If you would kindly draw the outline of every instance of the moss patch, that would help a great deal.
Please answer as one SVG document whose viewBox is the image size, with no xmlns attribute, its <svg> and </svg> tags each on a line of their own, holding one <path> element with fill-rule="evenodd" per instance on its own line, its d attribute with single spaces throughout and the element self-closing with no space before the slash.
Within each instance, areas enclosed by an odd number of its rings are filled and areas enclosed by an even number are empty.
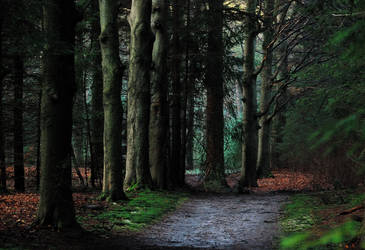
<svg viewBox="0 0 365 250">
<path fill-rule="evenodd" d="M 352 215 L 340 216 L 340 213 L 345 210 L 359 205 L 365 201 L 365 196 L 364 191 L 344 190 L 338 191 L 330 191 L 307 194 L 300 194 L 292 196 L 290 202 L 284 206 L 280 224 L 283 235 L 281 241 L 281 249 L 337 249 L 352 246 L 356 240 L 361 224 L 350 219 Z"/>
<path fill-rule="evenodd" d="M 180 204 L 186 200 L 188 196 L 186 193 L 168 192 L 143 190 L 145 191 L 127 193 L 129 200 L 116 203 L 116 202 L 109 203 L 109 207 L 105 210 L 92 212 L 78 217 L 78 221 L 85 229 L 92 231 L 97 231 L 101 233 L 127 231 L 137 231 L 161 218 L 165 214 L 177 208 Z"/>
</svg>

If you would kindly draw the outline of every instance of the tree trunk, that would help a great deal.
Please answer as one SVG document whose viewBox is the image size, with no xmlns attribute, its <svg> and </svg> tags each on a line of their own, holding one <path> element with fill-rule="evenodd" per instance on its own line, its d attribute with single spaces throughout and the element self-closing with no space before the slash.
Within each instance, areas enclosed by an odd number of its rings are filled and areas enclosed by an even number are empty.
<svg viewBox="0 0 365 250">
<path fill-rule="evenodd" d="M 183 90 L 181 93 L 182 100 L 181 111 L 181 145 L 180 160 L 180 164 L 179 183 L 185 184 L 186 159 L 187 145 L 187 104 L 188 100 L 189 82 L 190 68 L 189 64 L 190 58 L 190 49 L 189 45 L 190 35 L 190 10 L 191 0 L 186 0 L 186 16 L 185 37 L 186 35 L 185 42 L 185 77 L 183 85 Z"/>
<path fill-rule="evenodd" d="M 75 8 L 74 1 L 70 0 L 59 1 L 53 0 L 49 0 L 45 2 L 44 11 L 44 21 L 46 38 L 46 42 L 44 58 L 44 80 L 42 88 L 41 121 L 41 171 L 40 198 L 38 214 L 39 223 L 44 226 L 50 225 L 55 227 L 60 230 L 76 226 L 75 213 L 72 199 L 71 184 L 71 157 L 72 115 L 73 97 L 75 90 L 74 54 L 75 36 Z"/>
<path fill-rule="evenodd" d="M 194 56 L 191 56 L 190 70 L 188 82 L 187 99 L 187 124 L 186 147 L 186 165 L 187 169 L 194 169 L 193 153 L 194 139 L 194 124 L 195 114 L 194 110 L 195 106 L 195 99 L 194 95 L 195 91 L 195 79 L 197 71 L 196 55 L 192 55 Z M 191 52 L 196 53 L 195 49 L 194 51 L 195 45 L 192 49 L 193 51 Z"/>
<path fill-rule="evenodd" d="M 181 12 L 181 7 L 178 0 L 172 0 L 172 7 L 173 29 L 172 48 L 171 50 L 172 54 L 172 77 L 172 86 L 171 109 L 171 150 L 170 169 L 169 171 L 171 175 L 169 176 L 170 186 L 175 187 L 180 187 L 184 185 L 184 182 L 181 182 L 183 178 L 180 177 L 181 171 L 180 161 L 181 145 L 181 119 L 180 121 L 181 104 L 180 100 L 181 90 L 180 83 L 181 85 L 180 73 L 181 59 L 181 55 L 180 36 L 182 19 Z"/>
<path fill-rule="evenodd" d="M 283 129 L 286 122 L 284 110 L 282 110 L 272 120 L 271 136 L 270 155 L 270 168 L 273 169 L 280 167 L 282 163 L 280 160 L 280 153 L 278 147 L 283 141 Z M 287 99 L 286 88 L 282 88 L 285 81 L 288 77 L 288 65 L 287 50 L 286 52 L 287 46 L 287 41 L 283 40 L 285 41 L 280 41 L 281 43 L 276 52 L 275 55 L 279 64 L 278 69 L 278 79 L 283 79 L 283 82 L 278 83 L 275 87 L 275 91 L 279 91 L 280 88 L 282 92 L 278 102 L 284 103 Z M 280 13 L 277 15 L 277 23 L 280 23 L 284 21 L 285 15 Z M 278 9 L 281 5 L 283 0 L 277 0 L 276 3 Z"/>
<path fill-rule="evenodd" d="M 81 185 L 84 186 L 85 186 L 84 180 L 81 173 L 79 169 L 80 164 L 76 157 L 75 151 L 73 146 L 71 144 L 72 149 L 71 156 L 71 162 L 73 166 L 73 168 L 74 168 L 79 179 Z"/>
<path fill-rule="evenodd" d="M 92 109 L 91 116 L 91 139 L 90 144 L 93 149 L 91 153 L 93 155 L 92 159 L 94 160 L 90 178 L 91 180 L 91 185 L 95 188 L 95 180 L 102 178 L 103 160 L 103 132 L 104 128 L 103 97 L 103 83 L 101 67 L 101 58 L 100 45 L 97 41 L 100 33 L 100 24 L 97 17 L 99 16 L 99 8 L 97 0 L 93 0 L 91 4 L 92 13 L 97 14 L 93 19 L 91 25 L 92 26 L 90 38 L 91 39 L 93 55 L 92 58 L 92 88 L 91 109 Z"/>
<path fill-rule="evenodd" d="M 168 127 L 167 104 L 167 99 L 168 83 L 166 71 L 167 71 L 167 55 L 168 47 L 167 18 L 168 4 L 166 0 L 152 0 L 152 6 L 151 25 L 155 38 L 152 55 L 152 62 L 153 66 L 151 74 L 151 100 L 150 113 L 149 136 L 149 157 L 152 179 L 155 185 L 160 188 L 166 188 L 166 173 L 165 175 L 167 164 L 167 136 L 166 132 Z"/>
<path fill-rule="evenodd" d="M 265 29 L 262 47 L 262 49 L 266 58 L 262 72 L 262 81 L 260 95 L 260 112 L 263 114 L 268 107 L 271 96 L 272 78 L 272 70 L 273 54 L 272 50 L 273 30 L 273 22 L 274 0 L 265 0 L 264 21 L 264 27 Z M 258 177 L 263 177 L 268 175 L 270 171 L 270 130 L 271 120 L 268 119 L 268 114 L 266 114 L 261 116 L 259 120 L 258 143 L 257 173 Z"/>
<path fill-rule="evenodd" d="M 14 146 L 13 150 L 14 156 L 14 172 L 15 190 L 19 192 L 23 192 L 25 188 L 24 175 L 24 163 L 23 140 L 23 86 L 23 74 L 24 66 L 23 57 L 17 54 L 14 58 L 14 125 L 13 129 L 14 137 Z"/>
<path fill-rule="evenodd" d="M 187 100 L 187 126 L 186 147 L 186 165 L 187 169 L 194 169 L 193 152 L 194 127 L 194 108 L 195 104 L 194 99 L 194 93 L 192 88 L 189 88 Z M 189 84 L 192 85 L 192 81 L 189 80 Z"/>
<path fill-rule="evenodd" d="M 222 33 L 223 34 L 223 0 L 214 0 L 209 2 L 208 41 L 207 71 L 206 74 L 207 102 L 206 109 L 206 127 L 207 149 L 207 158 L 204 185 L 212 188 L 221 187 L 226 185 L 224 169 L 224 160 L 223 137 L 224 124 L 223 119 L 223 59 L 224 49 Z"/>
<path fill-rule="evenodd" d="M 258 125 L 256 115 L 257 108 L 256 91 L 256 74 L 254 73 L 255 51 L 256 28 L 255 21 L 255 10 L 257 5 L 256 0 L 247 0 L 247 13 L 250 13 L 245 18 L 245 24 L 244 57 L 243 93 L 243 132 L 242 155 L 242 162 L 241 177 L 239 183 L 239 191 L 243 191 L 244 187 L 248 187 L 257 186 L 256 171 L 257 149 L 257 133 Z"/>
<path fill-rule="evenodd" d="M 40 157 L 41 151 L 40 149 L 41 145 L 41 105 L 42 93 L 42 89 L 40 89 L 38 96 L 38 106 L 37 133 L 37 144 L 36 163 L 36 187 L 38 191 L 40 187 L 40 173 L 41 161 Z"/>
<path fill-rule="evenodd" d="M 127 131 L 127 171 L 126 178 L 131 176 L 129 172 L 134 168 L 136 172 L 137 183 L 139 188 L 147 187 L 151 187 L 152 181 L 149 165 L 149 137 L 148 133 L 149 127 L 150 95 L 150 72 L 152 56 L 153 35 L 151 31 L 151 1 L 137 0 L 133 0 L 131 9 L 130 18 L 131 35 L 130 54 L 129 80 L 128 85 L 128 108 Z M 126 179 L 125 184 L 127 186 L 131 185 L 131 180 Z"/>
<path fill-rule="evenodd" d="M 122 123 L 121 89 L 122 83 L 122 66 L 119 57 L 119 44 L 117 24 L 118 10 L 116 1 L 110 0 L 99 0 L 100 22 L 101 31 L 100 38 L 100 43 L 102 58 L 103 86 L 104 125 L 104 163 L 103 192 L 107 198 L 113 201 L 127 199 L 123 191 L 121 143 Z"/>
<path fill-rule="evenodd" d="M 0 192 L 6 190 L 6 176 L 5 155 L 5 140 L 3 124 L 3 102 L 2 104 L 3 96 L 3 87 L 4 69 L 2 63 L 2 38 L 3 18 L 5 11 L 4 1 L 0 0 L 0 6 L 2 6 L 0 9 Z"/>
</svg>

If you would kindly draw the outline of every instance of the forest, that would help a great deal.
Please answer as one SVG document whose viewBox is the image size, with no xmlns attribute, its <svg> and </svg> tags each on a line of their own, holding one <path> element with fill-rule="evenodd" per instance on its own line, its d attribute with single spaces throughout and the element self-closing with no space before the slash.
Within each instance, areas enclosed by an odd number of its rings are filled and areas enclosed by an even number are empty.
<svg viewBox="0 0 365 250">
<path fill-rule="evenodd" d="M 316 249 L 365 249 L 365 0 L 30 0 L 0 0 L 0 249 Z"/>
</svg>

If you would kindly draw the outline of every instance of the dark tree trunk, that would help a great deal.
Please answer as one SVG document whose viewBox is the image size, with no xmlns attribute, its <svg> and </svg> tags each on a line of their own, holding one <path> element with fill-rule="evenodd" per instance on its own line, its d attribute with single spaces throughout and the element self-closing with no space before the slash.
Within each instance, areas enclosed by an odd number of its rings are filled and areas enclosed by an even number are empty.
<svg viewBox="0 0 365 250">
<path fill-rule="evenodd" d="M 171 175 L 169 178 L 170 186 L 175 187 L 180 187 L 184 185 L 183 179 L 184 178 L 180 177 L 181 173 L 180 159 L 181 149 L 181 122 L 180 118 L 181 106 L 180 98 L 181 92 L 181 81 L 180 77 L 181 61 L 180 28 L 181 29 L 182 18 L 181 13 L 181 7 L 178 0 L 173 0 L 172 3 L 173 33 L 172 46 L 171 50 L 172 54 L 172 67 L 171 71 L 172 77 L 172 86 L 171 109 L 171 157 L 169 167 L 171 168 L 169 171 Z"/>
<path fill-rule="evenodd" d="M 195 65 L 195 61 L 193 58 L 190 67 L 190 73 L 188 83 L 189 85 L 187 93 L 187 125 L 186 146 L 186 165 L 187 169 L 193 169 L 194 167 L 193 156 L 193 149 L 194 127 L 194 109 L 195 105 L 194 98 L 194 89 L 195 71 L 194 69 Z"/>
<path fill-rule="evenodd" d="M 151 99 L 149 133 L 149 157 L 152 179 L 155 185 L 160 188 L 166 188 L 167 146 L 167 136 L 166 132 L 168 128 L 168 118 L 167 93 L 168 89 L 167 68 L 168 37 L 167 28 L 167 18 L 168 4 L 166 0 L 152 0 L 152 8 L 151 25 L 155 38 L 152 55 L 152 62 L 153 66 L 151 74 Z"/>
<path fill-rule="evenodd" d="M 92 150 L 91 154 L 93 159 L 90 180 L 91 178 L 91 185 L 95 187 L 97 179 L 102 179 L 103 159 L 103 134 L 104 126 L 103 99 L 102 97 L 103 93 L 103 83 L 101 67 L 101 58 L 100 45 L 98 42 L 98 37 L 100 33 L 99 11 L 98 0 L 93 0 L 91 4 L 92 13 L 96 16 L 92 20 L 91 26 L 92 26 L 90 37 L 91 39 L 93 55 L 92 58 L 92 85 L 91 114 L 91 139 L 90 143 Z"/>
<path fill-rule="evenodd" d="M 283 108 L 279 113 L 275 115 L 272 121 L 271 132 L 270 158 L 270 168 L 273 169 L 277 168 L 282 167 L 283 164 L 280 159 L 280 153 L 278 147 L 283 141 L 283 129 L 286 122 L 285 113 Z M 288 42 L 282 39 L 281 44 L 278 48 L 275 53 L 276 58 L 279 63 L 278 72 L 278 79 L 286 79 L 276 85 L 275 88 L 276 91 L 282 91 L 279 101 L 279 103 L 285 103 L 288 97 L 286 91 L 286 89 L 283 85 L 287 79 L 289 74 L 288 70 L 288 66 L 287 49 Z M 279 13 L 276 17 L 278 23 L 284 22 L 285 14 Z M 280 7 L 282 3 L 282 0 L 276 0 L 276 8 Z"/>
<path fill-rule="evenodd" d="M 23 86 L 23 76 L 24 66 L 23 57 L 20 55 L 16 55 L 14 58 L 14 120 L 14 125 L 13 129 L 14 137 L 14 146 L 13 150 L 14 156 L 14 184 L 15 190 L 19 192 L 23 192 L 25 188 L 24 173 L 24 163 L 23 140 Z"/>
<path fill-rule="evenodd" d="M 40 152 L 41 142 L 41 102 L 42 94 L 42 90 L 41 88 L 39 92 L 38 103 L 38 108 L 37 133 L 37 146 L 36 165 L 36 187 L 38 191 L 40 187 L 40 173 L 41 161 L 40 157 L 41 151 Z"/>
<path fill-rule="evenodd" d="M 187 144 L 187 104 L 188 100 L 189 82 L 189 78 L 190 70 L 189 65 L 190 57 L 189 53 L 190 53 L 189 41 L 190 37 L 189 33 L 190 31 L 190 0 L 186 0 L 186 16 L 185 37 L 186 35 L 185 42 L 185 77 L 183 85 L 182 98 L 181 97 L 182 102 L 181 109 L 181 143 L 180 164 L 179 183 L 185 183 L 186 160 Z"/>
<path fill-rule="evenodd" d="M 0 0 L 0 7 L 1 5 L 0 12 L 0 192 L 6 190 L 6 176 L 5 155 L 5 140 L 3 124 L 3 102 L 2 104 L 3 96 L 3 80 L 5 75 L 3 66 L 2 57 L 3 53 L 2 52 L 2 44 L 3 36 L 2 38 L 3 19 L 5 11 L 4 1 Z"/>
<path fill-rule="evenodd" d="M 223 0 L 213 0 L 209 2 L 208 35 L 208 44 L 207 67 L 205 82 L 207 90 L 206 121 L 207 154 L 206 167 L 204 185 L 208 188 L 218 188 L 226 185 L 224 171 L 224 160 L 223 137 L 224 124 L 223 117 L 223 59 L 224 49 L 222 33 L 223 34 Z"/>
<path fill-rule="evenodd" d="M 262 47 L 264 54 L 266 58 L 262 72 L 262 81 L 260 93 L 260 112 L 263 113 L 268 107 L 271 96 L 272 78 L 272 70 L 273 54 L 272 50 L 273 30 L 273 20 L 274 4 L 274 0 L 265 0 L 264 19 L 264 27 L 265 29 Z M 258 132 L 258 148 L 257 171 L 258 178 L 268 176 L 270 169 L 270 135 L 271 119 L 268 119 L 268 114 L 260 116 L 259 123 L 260 128 Z"/>
<path fill-rule="evenodd" d="M 151 187 L 152 181 L 149 164 L 149 137 L 148 133 L 149 127 L 150 97 L 150 73 L 152 56 L 153 36 L 151 29 L 151 1 L 139 0 L 133 0 L 129 19 L 131 30 L 130 57 L 128 92 L 128 108 L 127 131 L 127 149 L 126 174 L 125 187 L 129 187 L 132 183 L 130 178 L 134 170 L 136 174 L 137 182 L 139 188 L 147 187 Z"/>
<path fill-rule="evenodd" d="M 242 91 L 243 93 L 243 132 L 242 155 L 242 163 L 241 176 L 238 187 L 239 191 L 243 191 L 244 187 L 248 187 L 257 186 L 256 170 L 257 154 L 257 134 L 258 130 L 257 115 L 256 84 L 257 75 L 255 73 L 255 42 L 256 36 L 255 11 L 257 4 L 256 0 L 247 0 L 247 12 L 250 14 L 245 16 L 245 27 L 244 52 L 244 71 Z"/>
<path fill-rule="evenodd" d="M 47 0 L 44 6 L 44 23 L 46 38 L 46 42 L 44 58 L 44 80 L 42 88 L 41 123 L 41 168 L 40 199 L 38 213 L 38 220 L 41 225 L 46 226 L 50 225 L 62 230 L 76 226 L 75 214 L 72 197 L 71 186 L 71 147 L 72 125 L 72 114 L 73 98 L 75 90 L 74 48 L 75 42 L 75 4 L 73 0 L 65 0 L 61 1 L 51 0 Z"/>
<path fill-rule="evenodd" d="M 122 76 L 123 70 L 119 55 L 119 44 L 117 24 L 118 10 L 116 1 L 112 0 L 99 0 L 100 22 L 101 31 L 100 38 L 100 44 L 102 56 L 103 86 L 104 125 L 104 164 L 103 187 L 103 192 L 107 199 L 114 201 L 124 199 L 126 199 L 123 189 L 122 166 L 122 153 L 121 149 L 122 145 L 122 108 L 120 94 L 121 96 Z"/>
</svg>

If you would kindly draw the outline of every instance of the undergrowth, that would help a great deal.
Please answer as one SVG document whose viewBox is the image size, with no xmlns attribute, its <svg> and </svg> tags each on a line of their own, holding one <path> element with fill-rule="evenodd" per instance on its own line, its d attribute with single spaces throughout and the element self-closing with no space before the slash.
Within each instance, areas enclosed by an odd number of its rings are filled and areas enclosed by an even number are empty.
<svg viewBox="0 0 365 250">
<path fill-rule="evenodd" d="M 343 190 L 341 191 L 330 191 L 307 194 L 299 194 L 292 196 L 289 203 L 284 206 L 283 211 L 283 215 L 280 220 L 280 225 L 282 233 L 282 237 L 280 245 L 280 249 L 311 249 L 315 250 L 326 249 L 334 249 L 353 248 L 356 238 L 359 234 L 361 223 L 349 219 L 342 223 L 331 223 L 332 220 L 336 222 L 335 218 L 339 214 L 334 214 L 329 218 L 322 218 L 323 211 L 334 211 L 343 210 L 357 206 L 361 204 L 365 201 L 365 193 L 355 193 L 350 190 Z"/>
<path fill-rule="evenodd" d="M 188 195 L 184 193 L 157 191 L 144 190 L 144 191 L 126 193 L 129 199 L 128 201 L 114 202 L 110 203 L 109 207 L 101 211 L 96 211 L 83 215 L 77 217 L 78 221 L 82 226 L 88 230 L 102 232 L 137 231 L 161 218 L 165 214 L 176 209 L 181 203 L 187 199 Z"/>
</svg>

